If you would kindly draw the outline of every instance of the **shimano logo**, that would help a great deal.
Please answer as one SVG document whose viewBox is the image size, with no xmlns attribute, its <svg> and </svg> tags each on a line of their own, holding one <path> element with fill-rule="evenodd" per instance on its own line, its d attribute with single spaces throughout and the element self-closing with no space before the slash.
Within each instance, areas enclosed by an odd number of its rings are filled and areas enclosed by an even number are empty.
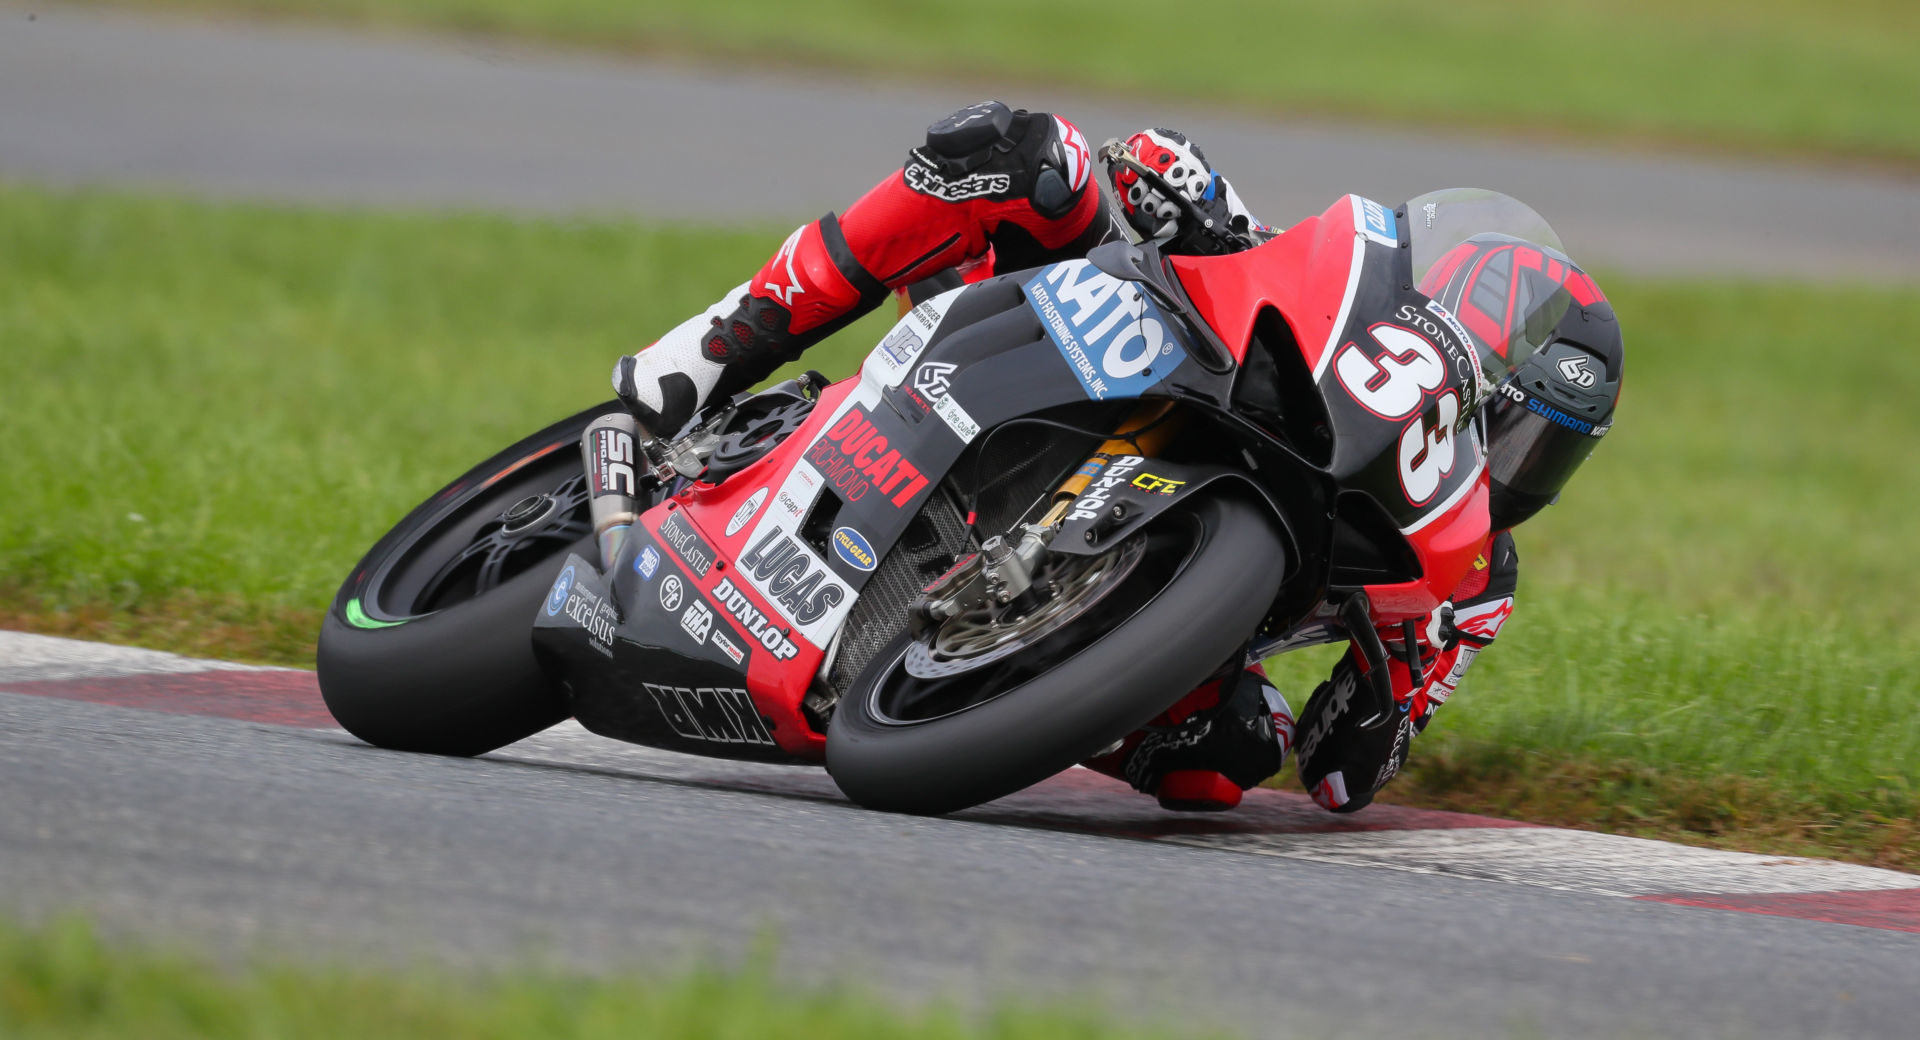
<svg viewBox="0 0 1920 1040">
<path fill-rule="evenodd" d="M 1539 399 L 1527 398 L 1526 405 L 1528 410 L 1556 424 L 1583 434 L 1591 434 L 1594 428 L 1593 424 L 1576 418 L 1542 403 Z"/>
</svg>

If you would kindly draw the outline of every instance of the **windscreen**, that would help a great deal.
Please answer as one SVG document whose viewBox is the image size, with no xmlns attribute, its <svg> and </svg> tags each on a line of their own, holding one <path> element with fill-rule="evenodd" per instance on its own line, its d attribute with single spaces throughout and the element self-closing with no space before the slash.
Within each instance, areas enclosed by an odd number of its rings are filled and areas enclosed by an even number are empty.
<svg viewBox="0 0 1920 1040">
<path fill-rule="evenodd" d="M 1420 290 L 1454 315 L 1473 339 L 1486 382 L 1494 386 L 1505 380 L 1517 365 L 1546 344 L 1573 299 L 1566 283 L 1585 277 L 1564 254 L 1559 237 L 1541 215 L 1517 199 L 1486 189 L 1446 189 L 1416 197 L 1406 204 L 1413 274 Z"/>
</svg>

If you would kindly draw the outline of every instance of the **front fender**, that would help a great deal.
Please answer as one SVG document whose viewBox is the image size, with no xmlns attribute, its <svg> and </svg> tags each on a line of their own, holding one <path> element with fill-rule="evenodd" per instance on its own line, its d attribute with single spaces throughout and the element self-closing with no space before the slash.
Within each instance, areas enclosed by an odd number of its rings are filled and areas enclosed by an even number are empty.
<svg viewBox="0 0 1920 1040">
<path fill-rule="evenodd" d="M 1061 554 L 1089 555 L 1103 552 L 1160 515 L 1205 493 L 1232 493 L 1261 504 L 1272 514 L 1286 539 L 1287 577 L 1291 577 L 1304 558 L 1287 512 L 1265 487 L 1240 471 L 1220 465 L 1180 463 L 1161 458 L 1127 455 L 1115 457 L 1077 498 L 1049 548 Z"/>
</svg>

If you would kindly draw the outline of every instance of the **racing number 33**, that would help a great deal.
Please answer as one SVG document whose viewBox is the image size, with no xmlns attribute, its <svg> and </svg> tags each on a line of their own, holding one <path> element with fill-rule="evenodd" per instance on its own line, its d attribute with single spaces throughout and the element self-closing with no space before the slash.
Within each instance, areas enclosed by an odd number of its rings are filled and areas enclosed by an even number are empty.
<svg viewBox="0 0 1920 1040">
<path fill-rule="evenodd" d="M 1384 420 L 1399 420 L 1418 413 L 1429 394 L 1445 386 L 1447 369 L 1438 349 L 1422 335 L 1400 326 L 1379 323 L 1369 327 L 1370 336 L 1383 352 L 1374 358 L 1353 342 L 1340 348 L 1332 367 L 1341 386 L 1365 409 Z M 1435 403 L 1435 423 L 1430 428 L 1416 417 L 1401 433 L 1397 454 L 1400 483 L 1410 505 L 1422 505 L 1431 499 L 1454 466 L 1456 454 L 1454 427 L 1459 417 L 1460 399 L 1456 391 L 1446 390 Z"/>
</svg>

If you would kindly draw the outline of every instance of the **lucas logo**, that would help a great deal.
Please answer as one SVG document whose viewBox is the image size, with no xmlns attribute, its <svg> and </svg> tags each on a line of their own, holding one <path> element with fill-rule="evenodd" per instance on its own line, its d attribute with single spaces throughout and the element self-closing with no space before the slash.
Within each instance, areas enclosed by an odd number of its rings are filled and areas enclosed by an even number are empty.
<svg viewBox="0 0 1920 1040">
<path fill-rule="evenodd" d="M 847 589 L 831 578 L 823 566 L 788 533 L 778 528 L 769 528 L 764 536 L 739 559 L 739 566 L 749 574 L 754 584 L 769 596 L 798 624 L 808 625 L 818 621 L 833 607 L 847 598 Z"/>
</svg>

